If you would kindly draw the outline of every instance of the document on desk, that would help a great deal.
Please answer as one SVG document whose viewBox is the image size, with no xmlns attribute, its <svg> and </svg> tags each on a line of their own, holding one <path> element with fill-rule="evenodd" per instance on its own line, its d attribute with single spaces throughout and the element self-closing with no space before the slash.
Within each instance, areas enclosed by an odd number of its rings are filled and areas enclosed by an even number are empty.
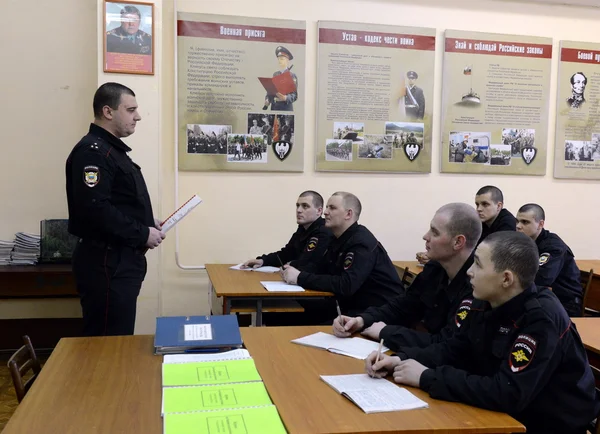
<svg viewBox="0 0 600 434">
<path fill-rule="evenodd" d="M 167 387 L 163 388 L 162 407 L 162 414 L 180 412 L 216 410 L 267 405 L 271 405 L 272 403 L 263 382 L 251 382 L 247 383 L 242 383 L 208 386 L 199 386 Z"/>
<path fill-rule="evenodd" d="M 256 268 L 242 268 L 240 267 L 244 264 L 242 263 L 235 265 L 228 268 L 232 270 L 247 271 L 252 271 L 266 273 L 276 273 L 280 271 L 280 267 L 268 266 L 264 266 Z"/>
<path fill-rule="evenodd" d="M 305 290 L 301 286 L 288 284 L 284 282 L 280 281 L 260 281 L 261 285 L 269 292 L 304 292 Z"/>
<path fill-rule="evenodd" d="M 286 434 L 287 432 L 274 405 L 260 407 L 200 412 L 168 413 L 164 414 L 163 429 L 163 434 L 195 433 L 220 434 Z"/>
<path fill-rule="evenodd" d="M 164 364 L 177 363 L 202 362 L 207 362 L 229 360 L 250 359 L 251 357 L 248 351 L 244 349 L 239 349 L 213 354 L 180 354 L 164 355 L 163 362 Z"/>
<path fill-rule="evenodd" d="M 417 397 L 407 390 L 383 378 L 372 378 L 365 374 L 349 375 L 321 376 L 319 377 L 338 392 L 360 407 L 367 414 L 374 413 L 427 408 L 428 404 Z"/>
<path fill-rule="evenodd" d="M 360 338 L 339 338 L 333 335 L 321 332 L 316 333 L 294 340 L 290 342 L 308 346 L 325 349 L 330 352 L 347 356 L 363 360 L 367 358 L 370 353 L 379 349 L 379 343 Z M 387 352 L 389 348 L 382 346 L 382 352 Z"/>
<path fill-rule="evenodd" d="M 257 381 L 261 381 L 261 378 L 257 370 L 253 359 L 244 359 L 240 360 L 231 360 L 208 362 L 174 363 L 166 364 L 162 363 L 162 383 L 163 387 L 181 386 L 207 385 L 234 383 Z"/>
</svg>

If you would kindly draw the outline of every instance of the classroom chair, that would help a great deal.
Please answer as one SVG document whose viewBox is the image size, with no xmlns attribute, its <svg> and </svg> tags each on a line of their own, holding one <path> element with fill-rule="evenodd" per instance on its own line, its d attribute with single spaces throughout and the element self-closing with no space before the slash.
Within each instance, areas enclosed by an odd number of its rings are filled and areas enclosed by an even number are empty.
<svg viewBox="0 0 600 434">
<path fill-rule="evenodd" d="M 590 289 L 592 285 L 594 270 L 590 268 L 589 272 L 581 272 L 581 282 L 583 290 L 582 314 L 581 316 L 599 316 L 600 307 L 594 302 L 590 293 Z"/>
<path fill-rule="evenodd" d="M 41 365 L 30 340 L 29 336 L 25 335 L 23 338 L 25 345 L 24 345 L 12 355 L 8 362 L 8 367 L 10 371 L 15 389 L 18 401 L 20 403 L 41 371 Z M 26 375 L 30 370 L 33 371 L 33 375 L 27 380 L 25 380 Z"/>
</svg>

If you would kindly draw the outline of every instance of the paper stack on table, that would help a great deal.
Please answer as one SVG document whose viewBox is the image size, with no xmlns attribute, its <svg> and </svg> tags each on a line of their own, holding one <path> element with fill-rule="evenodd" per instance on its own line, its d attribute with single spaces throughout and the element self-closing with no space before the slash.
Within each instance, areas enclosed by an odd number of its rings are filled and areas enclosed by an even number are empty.
<svg viewBox="0 0 600 434">
<path fill-rule="evenodd" d="M 304 292 L 305 290 L 301 286 L 288 284 L 282 281 L 260 281 L 261 285 L 269 292 Z"/>
</svg>

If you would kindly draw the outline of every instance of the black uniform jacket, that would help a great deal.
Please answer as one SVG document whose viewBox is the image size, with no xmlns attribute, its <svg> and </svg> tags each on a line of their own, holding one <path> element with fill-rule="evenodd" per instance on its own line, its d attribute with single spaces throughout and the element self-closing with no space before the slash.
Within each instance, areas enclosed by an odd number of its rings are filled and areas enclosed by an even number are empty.
<svg viewBox="0 0 600 434">
<path fill-rule="evenodd" d="M 139 166 L 133 162 L 127 154 L 131 149 L 123 142 L 101 127 L 92 123 L 88 132 L 73 149 L 66 162 L 66 186 L 69 215 L 68 232 L 81 238 L 105 242 L 109 244 L 130 246 L 135 248 L 144 246 L 147 241 L 150 227 L 154 227 L 154 219 L 148 191 Z"/>
<path fill-rule="evenodd" d="M 555 295 L 549 289 L 532 287 L 495 309 L 491 309 L 488 303 L 475 300 L 469 318 L 451 339 L 424 349 L 402 348 L 399 354 L 402 359 L 412 358 L 430 368 L 421 375 L 420 386 L 434 398 L 460 402 L 487 409 L 508 413 L 525 425 L 529 434 L 562 434 L 579 433 L 600 411 L 600 402 L 596 393 L 593 375 L 579 334 Z"/>
<path fill-rule="evenodd" d="M 486 237 L 492 233 L 503 231 L 516 231 L 516 219 L 508 210 L 502 209 L 490 227 L 486 223 L 482 223 L 482 233 L 478 243 L 481 243 Z"/>
<path fill-rule="evenodd" d="M 581 304 L 582 292 L 583 292 L 580 279 L 580 271 L 575 261 L 574 256 L 571 250 L 563 241 L 559 236 L 544 229 L 542 231 L 536 239 L 536 243 L 540 256 L 540 265 L 534 282 L 539 286 L 546 286 L 551 287 L 553 291 L 562 303 L 573 301 L 576 297 Z"/>
<path fill-rule="evenodd" d="M 429 261 L 407 290 L 406 295 L 397 297 L 381 307 L 373 307 L 360 314 L 367 328 L 375 322 L 382 321 L 388 324 L 380 331 L 380 338 L 384 339 L 385 345 L 394 350 L 404 346 L 413 347 L 425 347 L 433 343 L 440 342 L 449 338 L 460 328 L 470 311 L 473 299 L 471 285 L 466 272 L 473 263 L 473 255 L 471 255 L 451 282 L 444 268 L 437 261 Z M 427 331 L 419 331 L 408 328 L 413 326 L 420 321 Z"/>
<path fill-rule="evenodd" d="M 315 270 L 319 261 L 321 260 L 333 238 L 331 231 L 325 226 L 325 222 L 323 218 L 319 217 L 306 230 L 301 224 L 285 246 L 280 251 L 260 256 L 256 259 L 262 259 L 265 266 L 280 266 L 289 262 L 290 265 L 300 270 Z"/>
<path fill-rule="evenodd" d="M 339 238 L 332 240 L 329 248 L 319 266 L 318 273 L 313 273 L 302 271 L 297 278 L 298 284 L 304 288 L 334 293 L 344 314 L 353 316 L 372 306 L 379 306 L 385 304 L 395 297 L 404 294 L 404 287 L 393 264 L 384 248 L 367 228 L 354 222 Z"/>
</svg>

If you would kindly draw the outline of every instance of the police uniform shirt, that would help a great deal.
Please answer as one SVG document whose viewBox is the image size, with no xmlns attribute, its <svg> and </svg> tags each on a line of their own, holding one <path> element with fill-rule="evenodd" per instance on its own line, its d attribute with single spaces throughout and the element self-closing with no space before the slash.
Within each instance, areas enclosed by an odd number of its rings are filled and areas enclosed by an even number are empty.
<svg viewBox="0 0 600 434">
<path fill-rule="evenodd" d="M 493 233 L 503 231 L 516 231 L 516 219 L 507 209 L 502 209 L 490 227 L 485 223 L 482 222 L 482 233 L 480 238 L 478 244 L 482 242 L 487 236 Z"/>
<path fill-rule="evenodd" d="M 529 434 L 574 434 L 585 433 L 585 426 L 596 417 L 600 409 L 600 402 L 596 394 L 594 378 L 580 336 L 556 296 L 546 288 L 537 289 L 534 285 L 494 310 L 486 302 L 474 300 L 470 315 L 461 328 L 451 339 L 424 349 L 402 348 L 398 355 L 403 359 L 411 358 L 428 367 L 421 375 L 420 387 L 436 399 L 461 402 L 494 411 L 507 413 L 525 425 Z"/>
<path fill-rule="evenodd" d="M 436 261 L 429 261 L 407 290 L 405 296 L 396 297 L 381 307 L 371 307 L 359 315 L 363 318 L 365 328 L 369 327 L 375 322 L 382 321 L 387 324 L 379 333 L 386 346 L 393 350 L 397 350 L 402 346 L 415 347 L 425 347 L 433 343 L 440 342 L 449 338 L 459 329 L 469 313 L 473 300 L 472 289 L 467 271 L 473 263 L 473 255 L 471 255 L 451 281 L 443 267 Z M 420 322 L 427 331 L 418 331 L 409 328 Z"/>
<path fill-rule="evenodd" d="M 304 288 L 334 293 L 344 314 L 354 315 L 363 311 L 371 306 L 380 306 L 396 296 L 404 294 L 404 287 L 393 264 L 384 248 L 367 228 L 354 222 L 339 238 L 333 240 L 325 256 L 319 266 L 318 274 L 303 271 L 298 275 L 297 283 Z"/>
<path fill-rule="evenodd" d="M 257 257 L 257 259 L 263 259 L 263 266 L 274 266 L 278 267 L 289 262 L 290 265 L 300 270 L 314 269 L 326 251 L 333 237 L 330 229 L 325 226 L 325 222 L 323 218 L 319 216 L 306 230 L 302 225 L 298 225 L 298 229 L 292 236 L 288 243 L 278 252 L 267 254 Z"/>
<path fill-rule="evenodd" d="M 568 313 L 572 316 L 580 316 L 583 291 L 580 280 L 580 271 L 575 261 L 574 256 L 571 250 L 558 235 L 552 233 L 543 228 L 536 240 L 536 244 L 540 255 L 539 269 L 534 282 L 539 286 L 546 286 L 551 288 L 563 305 L 572 302 L 574 303 L 573 309 L 566 306 Z"/>
<path fill-rule="evenodd" d="M 147 241 L 150 227 L 154 227 L 154 219 L 149 194 L 139 166 L 133 162 L 127 154 L 131 149 L 123 142 L 101 127 L 91 123 L 89 131 L 72 150 L 66 162 L 66 185 L 69 214 L 69 232 L 80 238 L 133 247 L 143 247 Z"/>
<path fill-rule="evenodd" d="M 107 52 L 123 53 L 128 54 L 135 54 L 152 55 L 152 36 L 142 30 L 138 30 L 134 35 L 130 35 L 120 26 L 107 32 L 106 47 Z"/>
</svg>

